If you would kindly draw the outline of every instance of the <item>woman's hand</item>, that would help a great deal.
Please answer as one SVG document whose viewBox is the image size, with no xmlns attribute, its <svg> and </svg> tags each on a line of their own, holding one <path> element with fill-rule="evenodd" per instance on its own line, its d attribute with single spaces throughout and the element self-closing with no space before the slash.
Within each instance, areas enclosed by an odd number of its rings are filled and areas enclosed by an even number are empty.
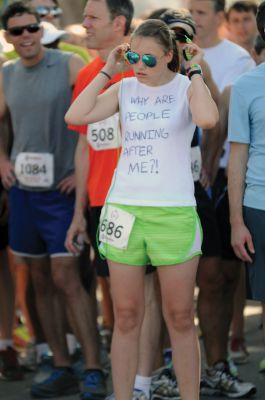
<svg viewBox="0 0 265 400">
<path fill-rule="evenodd" d="M 199 46 L 194 43 L 186 43 L 183 47 L 183 51 L 187 51 L 191 56 L 191 60 L 190 58 L 188 62 L 186 59 L 184 62 L 184 66 L 186 70 L 188 68 L 193 64 L 200 64 L 203 58 L 203 51 Z"/>
<path fill-rule="evenodd" d="M 128 43 L 123 43 L 112 50 L 109 55 L 106 64 L 104 68 L 104 70 L 112 76 L 115 74 L 120 72 L 123 66 L 125 60 L 124 59 L 124 54 L 129 50 L 130 46 Z"/>
</svg>

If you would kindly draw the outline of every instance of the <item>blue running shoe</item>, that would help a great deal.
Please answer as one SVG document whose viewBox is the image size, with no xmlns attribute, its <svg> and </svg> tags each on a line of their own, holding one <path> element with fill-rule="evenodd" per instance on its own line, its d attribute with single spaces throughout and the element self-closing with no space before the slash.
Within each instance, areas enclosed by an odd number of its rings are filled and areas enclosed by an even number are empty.
<svg viewBox="0 0 265 400">
<path fill-rule="evenodd" d="M 52 372 L 47 379 L 42 382 L 38 383 L 33 383 L 31 389 L 31 396 L 34 398 L 41 398 L 39 399 L 47 398 L 51 398 L 70 395 L 74 394 L 79 393 L 79 383 L 71 368 L 60 367 L 62 368 L 54 368 Z"/>
<path fill-rule="evenodd" d="M 106 387 L 106 380 L 104 375 L 102 371 L 100 370 L 88 370 L 84 372 L 83 377 L 81 392 L 80 396 L 81 400 L 104 400 L 106 396 L 107 392 Z"/>
</svg>

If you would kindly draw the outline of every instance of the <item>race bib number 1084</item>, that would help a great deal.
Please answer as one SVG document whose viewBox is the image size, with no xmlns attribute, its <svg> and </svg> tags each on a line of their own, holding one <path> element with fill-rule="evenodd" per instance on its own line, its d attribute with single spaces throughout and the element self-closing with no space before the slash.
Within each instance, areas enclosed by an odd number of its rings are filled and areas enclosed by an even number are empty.
<svg viewBox="0 0 265 400">
<path fill-rule="evenodd" d="M 15 163 L 15 174 L 18 181 L 23 185 L 29 187 L 38 187 L 49 188 L 54 182 L 54 158 L 52 154 L 48 153 L 29 153 L 23 152 L 18 154 Z"/>
</svg>

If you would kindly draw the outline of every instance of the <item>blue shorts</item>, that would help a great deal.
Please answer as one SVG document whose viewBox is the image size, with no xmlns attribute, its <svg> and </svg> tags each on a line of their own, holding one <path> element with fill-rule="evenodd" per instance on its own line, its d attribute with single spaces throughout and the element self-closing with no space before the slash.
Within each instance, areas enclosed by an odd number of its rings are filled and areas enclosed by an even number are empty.
<svg viewBox="0 0 265 400">
<path fill-rule="evenodd" d="M 9 244 L 12 251 L 19 256 L 40 257 L 47 255 L 55 257 L 62 256 L 73 256 L 67 250 L 64 245 L 66 234 L 72 220 L 75 200 L 75 194 L 65 195 L 58 191 L 45 191 L 39 192 L 29 191 L 13 187 L 10 191 Z"/>
</svg>

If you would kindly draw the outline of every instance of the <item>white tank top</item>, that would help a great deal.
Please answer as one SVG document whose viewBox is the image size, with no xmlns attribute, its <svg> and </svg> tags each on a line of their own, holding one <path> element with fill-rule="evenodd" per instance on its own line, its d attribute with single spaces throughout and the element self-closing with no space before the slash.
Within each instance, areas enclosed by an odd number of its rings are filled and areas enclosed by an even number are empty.
<svg viewBox="0 0 265 400">
<path fill-rule="evenodd" d="M 122 133 L 122 150 L 118 165 L 107 198 L 108 202 L 131 205 L 154 206 L 192 206 L 196 204 L 194 196 L 194 186 L 191 168 L 191 162 L 190 147 L 195 128 L 189 107 L 187 92 L 190 82 L 186 76 L 176 74 L 175 78 L 166 84 L 158 87 L 153 87 L 140 83 L 135 77 L 123 79 L 120 88 L 119 99 Z"/>
</svg>

